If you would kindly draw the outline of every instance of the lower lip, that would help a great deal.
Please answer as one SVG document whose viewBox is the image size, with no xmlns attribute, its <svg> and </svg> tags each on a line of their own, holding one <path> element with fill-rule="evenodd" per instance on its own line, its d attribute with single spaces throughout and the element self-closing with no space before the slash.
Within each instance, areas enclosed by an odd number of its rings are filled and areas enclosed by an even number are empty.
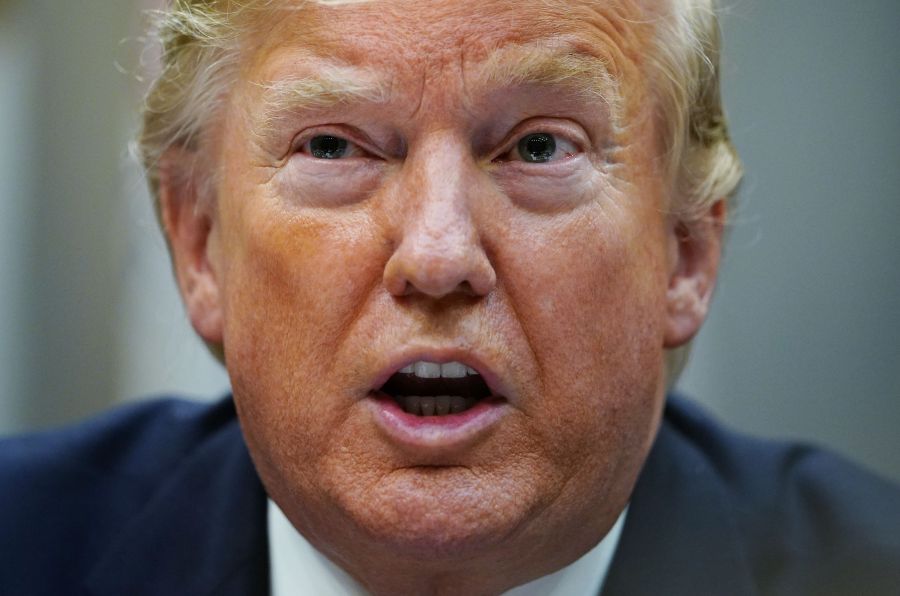
<svg viewBox="0 0 900 596">
<path fill-rule="evenodd" d="M 406 413 L 392 397 L 380 392 L 374 392 L 369 395 L 369 403 L 376 422 L 394 443 L 419 449 L 427 448 L 442 449 L 465 446 L 481 437 L 505 415 L 507 403 L 501 398 L 485 398 L 466 411 L 455 414 L 428 416 L 419 416 Z"/>
</svg>

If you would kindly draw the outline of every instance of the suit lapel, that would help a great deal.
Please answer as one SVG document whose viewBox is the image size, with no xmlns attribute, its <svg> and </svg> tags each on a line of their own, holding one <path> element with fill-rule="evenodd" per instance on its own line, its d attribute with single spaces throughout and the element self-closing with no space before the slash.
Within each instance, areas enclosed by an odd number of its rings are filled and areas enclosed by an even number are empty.
<svg viewBox="0 0 900 596">
<path fill-rule="evenodd" d="M 756 593 L 723 481 L 707 459 L 694 445 L 668 424 L 664 423 L 635 488 L 621 539 L 603 590 L 603 596 L 680 595 L 728 594 L 734 596 Z"/>
<path fill-rule="evenodd" d="M 202 444 L 173 472 L 140 513 L 124 530 L 88 576 L 87 586 L 95 596 L 157 596 L 161 594 L 198 595 L 268 594 L 268 554 L 266 530 L 266 496 L 252 465 L 236 419 Z"/>
</svg>

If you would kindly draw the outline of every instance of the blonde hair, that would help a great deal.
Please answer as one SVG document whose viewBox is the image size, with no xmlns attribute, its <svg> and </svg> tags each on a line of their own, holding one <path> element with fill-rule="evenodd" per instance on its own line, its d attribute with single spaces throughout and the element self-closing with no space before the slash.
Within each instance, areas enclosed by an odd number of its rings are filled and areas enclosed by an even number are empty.
<svg viewBox="0 0 900 596">
<path fill-rule="evenodd" d="M 245 8 L 229 0 L 171 0 L 167 10 L 153 12 L 154 26 L 152 38 L 161 45 L 160 68 L 147 93 L 142 109 L 142 123 L 136 142 L 137 152 L 144 168 L 152 195 L 158 208 L 159 174 L 160 159 L 169 148 L 179 147 L 194 152 L 215 113 L 222 104 L 237 67 L 240 35 L 238 14 Z"/>
<path fill-rule="evenodd" d="M 267 9 L 284 0 L 168 0 L 168 9 L 149 12 L 153 22 L 150 40 L 160 45 L 160 69 L 147 91 L 141 111 L 142 121 L 135 144 L 136 152 L 143 166 L 154 202 L 158 205 L 159 168 L 162 157 L 168 149 L 178 147 L 194 152 L 198 148 L 227 98 L 229 89 L 237 74 L 240 60 L 241 42 Z M 298 7 L 307 2 L 332 5 L 358 2 L 367 0 L 297 0 Z"/>
<path fill-rule="evenodd" d="M 654 47 L 649 56 L 652 66 L 653 86 L 665 147 L 666 170 L 674 182 L 675 197 L 671 207 L 682 220 L 689 223 L 703 217 L 716 200 L 733 198 L 743 177 L 743 167 L 731 141 L 721 98 L 720 67 L 721 37 L 715 0 L 674 0 L 678 8 L 657 23 Z"/>
</svg>

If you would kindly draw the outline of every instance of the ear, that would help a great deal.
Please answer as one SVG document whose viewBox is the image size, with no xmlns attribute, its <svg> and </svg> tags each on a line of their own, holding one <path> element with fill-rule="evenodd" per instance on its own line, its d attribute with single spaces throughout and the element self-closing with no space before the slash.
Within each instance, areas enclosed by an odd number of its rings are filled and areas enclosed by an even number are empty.
<svg viewBox="0 0 900 596">
<path fill-rule="evenodd" d="M 192 166 L 195 160 L 188 150 L 173 148 L 166 151 L 159 162 L 159 204 L 161 223 L 169 244 L 176 278 L 187 313 L 196 332 L 209 344 L 220 346 L 223 339 L 223 313 L 219 281 L 216 274 L 217 250 L 215 220 L 212 207 L 200 194 L 197 174 Z"/>
<path fill-rule="evenodd" d="M 722 245 L 722 232 L 726 215 L 725 200 L 716 201 L 701 219 L 689 224 L 673 218 L 670 231 L 670 274 L 667 295 L 667 324 L 663 343 L 666 348 L 675 348 L 688 342 L 699 330 L 706 317 L 718 272 Z"/>
</svg>

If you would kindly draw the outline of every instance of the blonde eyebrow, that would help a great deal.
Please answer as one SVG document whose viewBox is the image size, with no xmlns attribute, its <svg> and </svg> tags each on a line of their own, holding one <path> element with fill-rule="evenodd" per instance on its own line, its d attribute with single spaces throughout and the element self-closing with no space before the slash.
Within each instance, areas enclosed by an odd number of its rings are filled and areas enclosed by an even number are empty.
<svg viewBox="0 0 900 596">
<path fill-rule="evenodd" d="M 476 68 L 476 85 L 498 89 L 530 84 L 569 86 L 585 99 L 606 104 L 614 120 L 618 110 L 618 84 L 601 58 L 572 51 L 549 50 L 544 47 L 506 46 L 490 53 Z M 315 74 L 287 78 L 268 83 L 256 83 L 263 88 L 261 132 L 276 130 L 282 117 L 305 109 L 326 109 L 353 103 L 387 103 L 390 95 L 390 84 L 373 69 L 350 66 L 330 65 L 316 69 Z"/>
<path fill-rule="evenodd" d="M 557 85 L 570 87 L 585 99 L 599 101 L 606 104 L 614 116 L 618 111 L 620 96 L 618 81 L 611 73 L 607 61 L 595 56 L 560 48 L 551 49 L 537 46 L 508 46 L 492 52 L 479 68 L 478 83 L 497 88 L 512 87 L 522 85 Z"/>
<path fill-rule="evenodd" d="M 263 125 L 267 130 L 277 126 L 279 119 L 285 115 L 304 109 L 326 109 L 355 102 L 386 103 L 389 93 L 388 84 L 381 80 L 370 70 L 357 67 L 329 66 L 318 70 L 314 75 L 292 77 L 265 84 L 257 84 L 263 87 Z"/>
</svg>

